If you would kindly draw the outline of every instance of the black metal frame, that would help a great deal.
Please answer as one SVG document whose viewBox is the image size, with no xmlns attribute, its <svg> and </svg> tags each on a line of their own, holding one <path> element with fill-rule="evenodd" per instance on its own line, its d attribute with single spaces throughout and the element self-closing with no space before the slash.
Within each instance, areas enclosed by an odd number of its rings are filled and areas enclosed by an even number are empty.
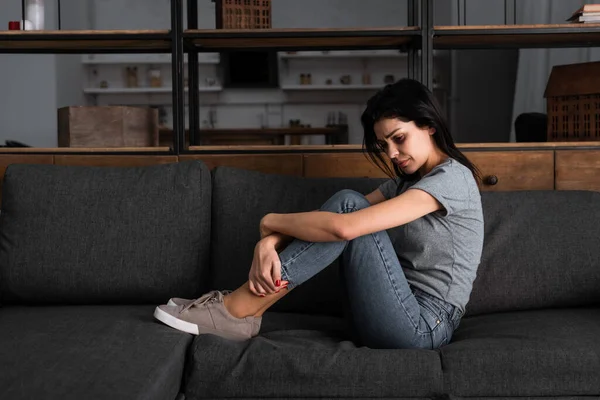
<svg viewBox="0 0 600 400">
<path fill-rule="evenodd" d="M 185 100 L 184 93 L 185 91 L 183 78 L 184 70 L 183 33 L 182 0 L 171 0 L 171 13 L 172 27 L 171 31 L 172 39 L 172 97 L 173 119 L 173 147 L 172 149 L 175 154 L 180 154 L 185 141 L 184 137 L 185 127 Z"/>
<path fill-rule="evenodd" d="M 199 93 L 199 71 L 198 52 L 193 46 L 188 52 L 188 73 L 189 101 L 188 105 L 189 109 L 189 146 L 196 145 L 199 141 L 198 134 L 200 126 Z M 193 0 L 187 0 L 188 29 L 198 29 L 198 12 L 197 1 Z"/>
<path fill-rule="evenodd" d="M 434 28 L 433 13 L 433 0 L 422 0 L 421 7 L 421 75 L 420 82 L 425 85 L 428 89 L 433 90 L 433 32 Z"/>
</svg>

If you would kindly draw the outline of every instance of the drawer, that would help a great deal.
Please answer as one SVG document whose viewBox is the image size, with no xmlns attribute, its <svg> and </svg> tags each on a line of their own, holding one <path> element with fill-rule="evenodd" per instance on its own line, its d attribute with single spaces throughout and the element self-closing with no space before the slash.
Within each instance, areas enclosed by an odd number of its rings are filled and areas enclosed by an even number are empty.
<svg viewBox="0 0 600 400">
<path fill-rule="evenodd" d="M 333 153 L 329 154 L 304 154 L 304 176 L 313 178 L 316 177 L 320 178 L 331 177 L 357 177 L 384 178 L 388 176 L 361 153 L 345 153 L 338 154 Z"/>
<path fill-rule="evenodd" d="M 600 150 L 556 150 L 556 190 L 589 190 L 600 191 Z"/>
<path fill-rule="evenodd" d="M 464 151 L 465 156 L 478 167 L 482 178 L 480 185 L 481 191 L 505 191 L 528 190 L 554 190 L 554 150 L 547 151 L 471 151 Z"/>
<path fill-rule="evenodd" d="M 117 166 L 122 167 L 129 167 L 148 166 L 160 164 L 177 163 L 178 161 L 177 156 L 163 156 L 141 155 L 84 155 L 55 155 L 55 164 L 59 165 L 76 166 L 106 166 L 113 167 Z"/>
</svg>

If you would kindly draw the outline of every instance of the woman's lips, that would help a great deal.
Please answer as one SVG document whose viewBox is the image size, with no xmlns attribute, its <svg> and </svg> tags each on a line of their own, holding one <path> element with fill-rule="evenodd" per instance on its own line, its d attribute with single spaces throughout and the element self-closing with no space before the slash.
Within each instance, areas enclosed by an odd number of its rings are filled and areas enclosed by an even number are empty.
<svg viewBox="0 0 600 400">
<path fill-rule="evenodd" d="M 402 168 L 406 167 L 409 161 L 409 159 L 406 160 L 402 161 L 400 161 L 396 162 L 397 165 L 401 168 Z"/>
</svg>

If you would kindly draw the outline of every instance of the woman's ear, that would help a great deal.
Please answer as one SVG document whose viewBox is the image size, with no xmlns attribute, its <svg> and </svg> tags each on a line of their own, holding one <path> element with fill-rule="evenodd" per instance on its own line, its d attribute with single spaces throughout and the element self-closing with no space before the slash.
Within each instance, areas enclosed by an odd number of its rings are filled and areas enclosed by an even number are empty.
<svg viewBox="0 0 600 400">
<path fill-rule="evenodd" d="M 429 128 L 428 131 L 429 131 L 429 135 L 431 135 L 435 134 L 436 130 L 435 128 Z"/>
</svg>

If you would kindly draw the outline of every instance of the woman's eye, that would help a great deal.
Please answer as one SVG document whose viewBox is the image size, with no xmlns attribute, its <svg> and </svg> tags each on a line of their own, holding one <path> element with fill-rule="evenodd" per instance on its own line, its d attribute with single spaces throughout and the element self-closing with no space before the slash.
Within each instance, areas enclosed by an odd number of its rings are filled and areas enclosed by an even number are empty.
<svg viewBox="0 0 600 400">
<path fill-rule="evenodd" d="M 395 137 L 394 140 L 395 143 L 401 143 L 404 139 L 404 137 Z"/>
</svg>

